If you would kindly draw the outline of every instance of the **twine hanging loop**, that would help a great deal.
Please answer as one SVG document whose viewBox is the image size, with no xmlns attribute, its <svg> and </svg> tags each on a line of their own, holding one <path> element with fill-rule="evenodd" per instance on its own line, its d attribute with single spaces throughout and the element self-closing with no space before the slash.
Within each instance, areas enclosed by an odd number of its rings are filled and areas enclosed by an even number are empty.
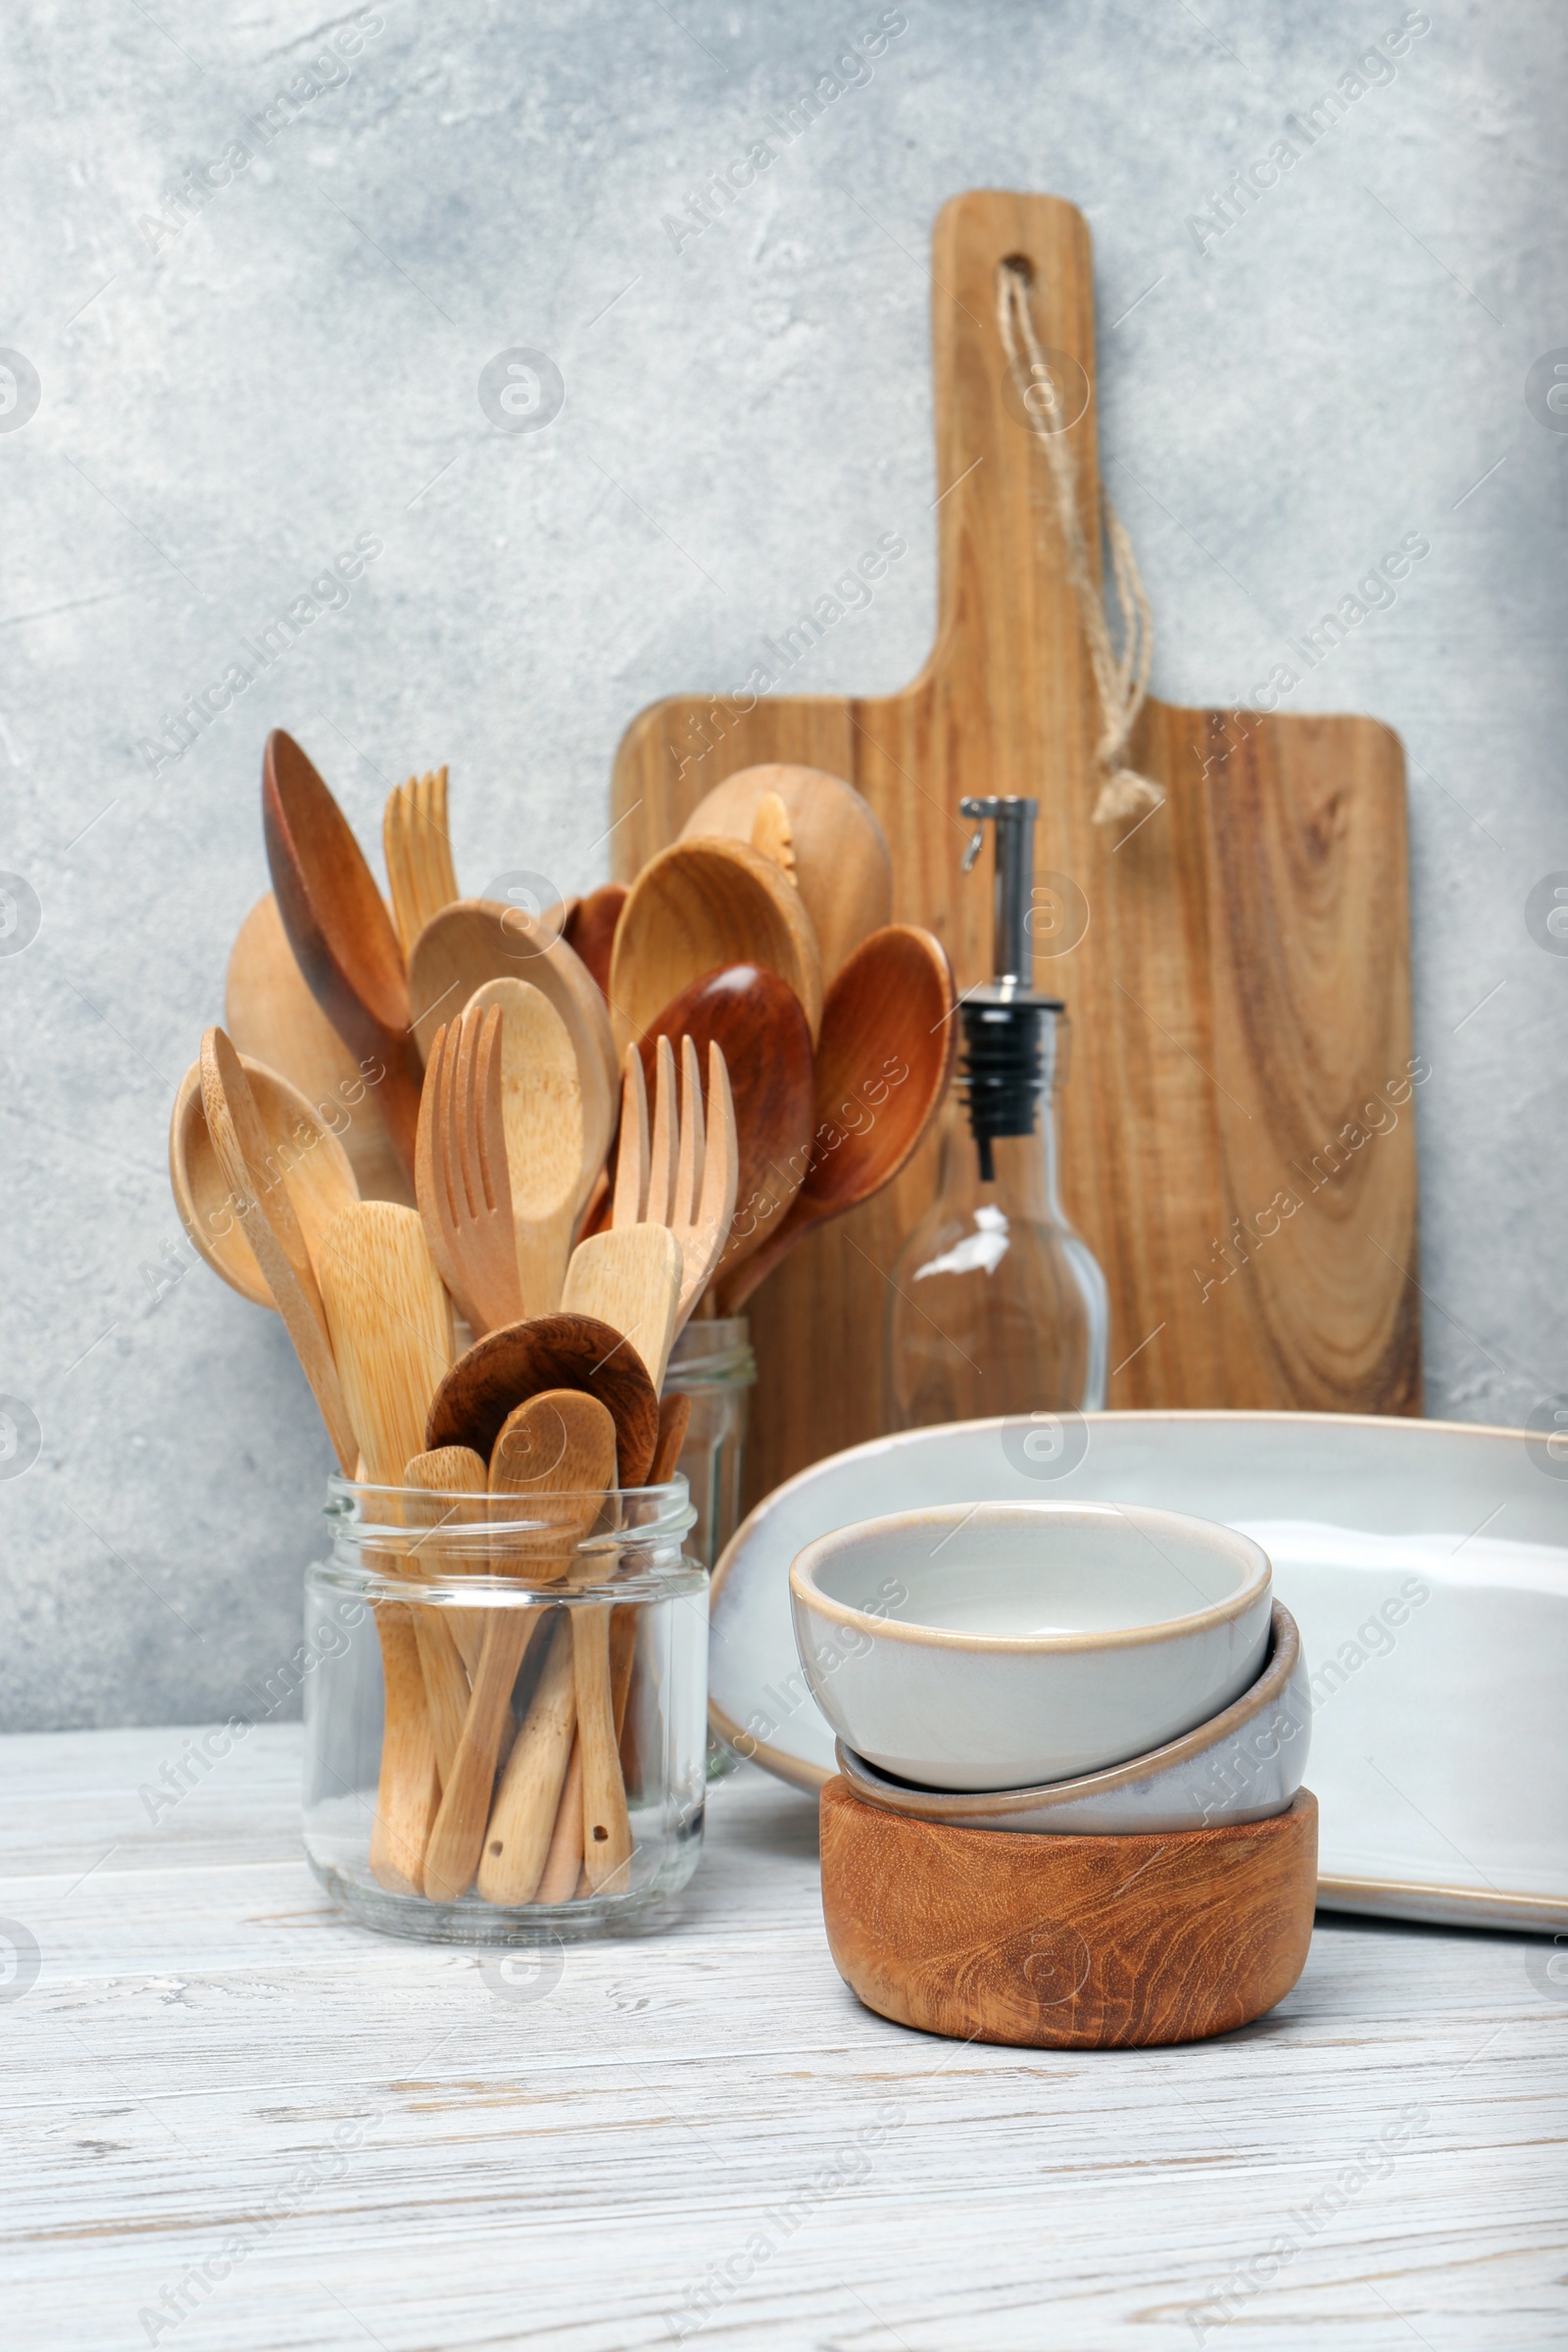
<svg viewBox="0 0 1568 2352">
<path fill-rule="evenodd" d="M 1165 803 L 1165 788 L 1127 764 L 1127 746 L 1147 693 L 1152 654 L 1152 612 L 1129 537 L 1103 488 L 1100 506 L 1121 621 L 1121 650 L 1112 645 L 1102 592 L 1094 577 L 1079 508 L 1077 471 L 1057 381 L 1034 330 L 1026 270 L 1017 261 L 1005 261 L 998 269 L 998 324 L 1022 410 L 1049 462 L 1069 580 L 1079 605 L 1104 728 L 1096 747 L 1096 767 L 1101 779 L 1093 817 L 1098 825 L 1143 816 Z"/>
</svg>

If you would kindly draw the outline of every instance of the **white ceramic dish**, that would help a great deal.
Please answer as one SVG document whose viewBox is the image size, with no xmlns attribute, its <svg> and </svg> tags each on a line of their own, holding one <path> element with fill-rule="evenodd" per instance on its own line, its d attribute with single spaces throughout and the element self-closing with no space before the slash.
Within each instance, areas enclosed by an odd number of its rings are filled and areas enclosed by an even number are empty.
<svg viewBox="0 0 1568 2352">
<path fill-rule="evenodd" d="M 790 1586 L 798 1650 L 816 1702 L 841 1739 L 882 1771 L 939 1789 L 994 1792 L 1072 1778 L 1147 1753 L 1201 1724 L 1239 1697 L 1260 1674 L 1270 1635 L 1270 1563 L 1260 1547 L 1235 1531 L 1172 1511 L 1043 1499 L 926 1507 L 849 1525 L 805 1547 L 791 1567 Z"/>
<path fill-rule="evenodd" d="M 1392 1916 L 1546 1930 L 1568 1927 L 1568 1740 L 1563 1738 L 1563 1690 L 1568 1688 L 1568 1487 L 1544 1439 L 1523 1432 L 1388 1418 L 1211 1412 L 1093 1415 L 1065 1425 L 1066 1443 L 1026 1451 L 1030 1423 L 989 1421 L 908 1433 L 842 1452 L 785 1483 L 743 1524 L 714 1571 L 710 1683 L 714 1728 L 781 1777 L 813 1790 L 834 1771 L 833 1734 L 812 1699 L 794 1649 L 788 1567 L 802 1547 L 834 1528 L 880 1512 L 977 1498 L 1089 1497 L 1185 1510 L 1248 1531 L 1272 1557 L 1275 1592 L 1298 1620 L 1314 1702 L 1311 1784 L 1320 1801 L 1320 1886 L 1325 1904 Z"/>
<path fill-rule="evenodd" d="M 1311 1701 L 1298 1628 L 1289 1611 L 1276 1601 L 1272 1607 L 1269 1651 L 1263 1670 L 1241 1697 L 1209 1720 L 1153 1752 L 1102 1771 L 1037 1788 L 985 1794 L 947 1792 L 893 1779 L 838 1740 L 835 1762 L 854 1793 L 884 1811 L 951 1826 L 1017 1834 L 1097 1836 L 1178 1833 L 1196 1828 L 1237 1826 L 1274 1817 L 1285 1810 L 1302 1784 L 1310 1739 Z"/>
</svg>

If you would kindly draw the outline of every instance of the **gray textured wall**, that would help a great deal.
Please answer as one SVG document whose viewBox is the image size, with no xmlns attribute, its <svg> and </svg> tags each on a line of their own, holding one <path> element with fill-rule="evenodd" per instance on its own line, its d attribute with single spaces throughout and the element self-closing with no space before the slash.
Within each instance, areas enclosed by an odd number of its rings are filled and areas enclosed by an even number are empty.
<svg viewBox="0 0 1568 2352">
<path fill-rule="evenodd" d="M 934 581 L 925 247 L 936 207 L 964 185 L 1039 187 L 1077 201 L 1097 240 L 1104 453 L 1157 612 L 1156 690 L 1179 700 L 1245 699 L 1296 634 L 1412 531 L 1432 553 L 1286 706 L 1371 710 L 1398 727 L 1410 754 L 1418 1044 L 1434 1065 L 1420 1107 L 1430 1410 L 1517 1419 L 1567 1377 L 1561 1057 L 1568 961 L 1529 936 L 1528 894 L 1568 860 L 1561 768 L 1568 434 L 1532 365 L 1568 343 L 1561 122 L 1568 19 L 1554 3 L 1446 6 L 1277 185 L 1217 236 L 1209 200 L 1407 14 L 1396 0 L 1276 6 L 908 4 L 906 26 L 719 220 L 676 249 L 662 220 L 883 18 L 878 5 L 390 6 L 324 24 L 300 0 L 234 9 L 11 0 L 3 19 L 4 343 L 31 366 L 0 378 L 3 865 L 24 879 L 0 938 L 5 1064 L 2 1389 L 36 1414 L 42 1440 L 0 1464 L 0 1721 L 19 1727 L 210 1717 L 241 1706 L 291 1642 L 328 1451 L 281 1330 L 182 1254 L 163 1164 L 172 1094 L 220 998 L 227 944 L 267 880 L 256 791 L 264 731 L 284 722 L 308 744 L 368 842 L 388 778 L 449 760 L 460 870 L 471 884 L 521 865 L 584 884 L 605 875 L 608 765 L 623 723 L 662 691 L 733 683 L 768 635 L 888 528 L 907 535 L 911 558 L 808 658 L 800 685 L 887 690 L 917 668 L 932 631 Z M 137 748 L 361 533 L 385 543 L 351 592 L 175 760 Z M 519 344 L 554 356 L 566 401 L 545 430 L 496 431 L 476 394 L 485 362 Z M 175 234 L 172 192 L 239 141 L 253 154 Z M 346 78 L 328 33 L 366 25 Z"/>
</svg>

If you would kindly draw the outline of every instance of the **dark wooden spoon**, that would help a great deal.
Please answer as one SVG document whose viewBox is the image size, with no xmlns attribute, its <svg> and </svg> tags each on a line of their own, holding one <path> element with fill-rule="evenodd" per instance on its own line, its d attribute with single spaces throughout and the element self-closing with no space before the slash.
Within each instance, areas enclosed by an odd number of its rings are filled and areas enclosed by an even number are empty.
<svg viewBox="0 0 1568 2352">
<path fill-rule="evenodd" d="M 615 1423 L 618 1484 L 624 1489 L 645 1484 L 655 1456 L 660 1427 L 660 1399 L 641 1358 L 617 1331 L 590 1316 L 559 1313 L 499 1327 L 486 1335 L 452 1365 L 435 1392 L 427 1416 L 426 1445 L 429 1450 L 448 1446 L 467 1446 L 487 1463 L 505 1422 L 517 1405 L 546 1391 L 567 1388 L 590 1394 L 606 1405 Z"/>
<path fill-rule="evenodd" d="M 563 936 L 586 965 L 607 1002 L 615 930 L 628 894 L 627 885 L 612 883 L 599 888 L 574 903 L 563 928 Z"/>
<path fill-rule="evenodd" d="M 956 991 L 946 952 L 934 934 L 911 926 L 889 925 L 870 935 L 840 968 L 826 999 L 815 1059 L 814 1137 L 809 1165 L 787 1216 L 740 1269 L 718 1283 L 721 1311 L 733 1314 L 790 1250 L 815 1225 L 859 1206 L 896 1178 L 920 1145 L 949 1088 L 956 1047 Z"/>
<path fill-rule="evenodd" d="M 274 729 L 266 740 L 263 773 L 264 832 L 277 906 L 293 954 L 312 993 L 376 1091 L 375 1100 L 398 1156 L 412 1181 L 422 1067 L 414 1034 L 403 954 L 388 909 L 349 824 L 313 763 L 288 734 Z"/>
<path fill-rule="evenodd" d="M 699 977 L 670 1002 L 639 1045 L 650 1101 L 654 1098 L 658 1038 L 666 1035 L 677 1048 L 683 1034 L 692 1038 L 706 1072 L 709 1042 L 716 1042 L 723 1053 L 734 1102 L 739 1156 L 737 1202 L 731 1236 L 720 1261 L 718 1282 L 763 1248 L 782 1223 L 804 1180 L 811 1155 L 813 1125 L 813 1056 L 807 1016 L 793 989 L 775 973 L 759 965 L 744 963 L 716 968 Z"/>
</svg>

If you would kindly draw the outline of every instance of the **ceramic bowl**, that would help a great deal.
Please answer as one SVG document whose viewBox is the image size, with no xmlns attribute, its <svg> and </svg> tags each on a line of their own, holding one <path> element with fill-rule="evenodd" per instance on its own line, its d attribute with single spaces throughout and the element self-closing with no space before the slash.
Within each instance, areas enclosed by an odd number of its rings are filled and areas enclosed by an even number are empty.
<svg viewBox="0 0 1568 2352">
<path fill-rule="evenodd" d="M 1272 1571 L 1262 1548 L 1234 1530 L 1159 1509 L 1040 1501 L 954 1505 L 900 1513 L 840 1529 L 808 1545 L 792 1563 L 790 1588 L 797 1644 L 810 1691 L 840 1739 L 880 1770 L 935 1789 L 997 1791 L 1062 1780 L 1137 1757 L 1192 1730 L 1240 1697 L 1261 1671 L 1269 1635 Z"/>
<path fill-rule="evenodd" d="M 1000 1832 L 1092 1836 L 1180 1833 L 1197 1828 L 1246 1825 L 1284 1813 L 1301 1785 L 1309 1746 L 1312 1709 L 1307 1671 L 1295 1619 L 1277 1599 L 1273 1604 L 1269 1648 L 1262 1672 L 1241 1698 L 1181 1738 L 1117 1767 L 1040 1787 L 995 1793 L 954 1793 L 925 1788 L 890 1777 L 838 1741 L 838 1768 L 856 1797 L 882 1810 L 948 1826 Z"/>
</svg>

